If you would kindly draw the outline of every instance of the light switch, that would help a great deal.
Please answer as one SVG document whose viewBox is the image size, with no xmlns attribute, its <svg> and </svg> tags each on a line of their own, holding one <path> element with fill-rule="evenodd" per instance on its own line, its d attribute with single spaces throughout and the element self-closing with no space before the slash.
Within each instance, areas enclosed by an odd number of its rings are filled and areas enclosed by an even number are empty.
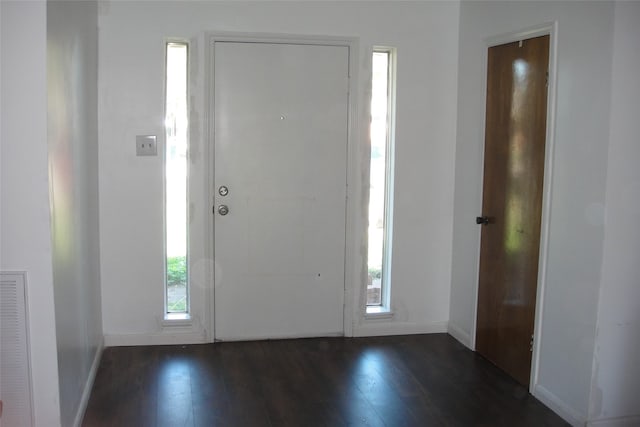
<svg viewBox="0 0 640 427">
<path fill-rule="evenodd" d="M 136 156 L 157 156 L 157 144 L 155 135 L 136 135 Z"/>
</svg>

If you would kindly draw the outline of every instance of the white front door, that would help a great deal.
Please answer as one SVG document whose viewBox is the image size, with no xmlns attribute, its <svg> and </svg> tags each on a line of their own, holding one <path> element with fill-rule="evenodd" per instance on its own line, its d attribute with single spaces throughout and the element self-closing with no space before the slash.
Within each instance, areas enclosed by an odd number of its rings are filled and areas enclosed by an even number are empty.
<svg viewBox="0 0 640 427">
<path fill-rule="evenodd" d="M 348 130 L 348 47 L 338 46 L 243 42 L 214 42 L 214 177 L 215 339 L 230 340 L 339 335 L 343 334 L 344 266 L 345 258 L 346 161 Z"/>
</svg>

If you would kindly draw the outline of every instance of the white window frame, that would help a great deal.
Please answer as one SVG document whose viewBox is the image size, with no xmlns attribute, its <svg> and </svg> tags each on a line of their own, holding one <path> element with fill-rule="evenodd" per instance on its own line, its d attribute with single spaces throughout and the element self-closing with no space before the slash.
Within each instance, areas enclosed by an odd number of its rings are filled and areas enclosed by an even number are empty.
<svg viewBox="0 0 640 427">
<path fill-rule="evenodd" d="M 189 41 L 182 39 L 165 39 L 164 45 L 164 76 L 163 101 L 164 105 L 163 110 L 163 126 L 165 143 L 162 149 L 163 179 L 163 240 L 164 246 L 163 251 L 164 285 L 163 310 L 164 316 L 163 325 L 172 325 L 177 322 L 182 325 L 185 321 L 190 325 L 191 318 L 190 275 L 189 225 L 187 220 L 186 239 L 186 306 L 184 312 L 168 312 L 168 288 L 167 223 L 167 176 L 166 172 L 167 160 L 166 156 L 167 134 L 166 121 L 167 109 L 168 63 L 168 47 L 173 44 L 184 45 L 187 51 L 186 56 L 186 91 L 185 95 L 187 104 L 187 123 L 190 122 L 188 103 L 190 94 L 189 92 L 190 84 L 189 80 L 190 70 L 191 48 Z M 189 132 L 190 125 L 188 123 L 186 131 L 187 157 L 186 172 L 186 208 L 187 206 L 186 218 L 189 218 L 190 195 L 189 186 L 190 165 L 189 158 L 190 137 Z"/>
<path fill-rule="evenodd" d="M 383 46 L 374 46 L 371 56 L 375 53 L 386 53 L 388 57 L 387 91 L 387 126 L 385 162 L 385 185 L 384 208 L 383 227 L 384 231 L 383 240 L 382 272 L 381 281 L 381 303 L 377 305 L 367 305 L 365 300 L 365 317 L 384 317 L 392 315 L 391 302 L 391 284 L 393 225 L 394 183 L 395 151 L 395 116 L 396 94 L 396 75 L 397 53 L 395 48 Z"/>
</svg>

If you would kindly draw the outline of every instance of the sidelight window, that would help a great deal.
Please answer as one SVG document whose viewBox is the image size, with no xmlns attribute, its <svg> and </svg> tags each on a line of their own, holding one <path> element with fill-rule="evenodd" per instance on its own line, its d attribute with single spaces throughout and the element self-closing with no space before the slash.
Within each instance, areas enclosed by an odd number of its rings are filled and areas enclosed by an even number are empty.
<svg viewBox="0 0 640 427">
<path fill-rule="evenodd" d="M 393 133 L 395 77 L 395 50 L 388 48 L 375 48 L 372 57 L 372 90 L 371 99 L 370 150 L 368 252 L 367 313 L 385 312 L 390 310 L 390 286 L 393 190 L 393 164 L 394 148 Z"/>
<path fill-rule="evenodd" d="M 188 47 L 187 43 L 171 42 L 166 44 L 165 132 L 165 216 L 165 313 L 169 316 L 189 313 L 188 258 L 187 209 L 188 167 L 187 157 L 188 147 L 188 118 L 187 95 Z"/>
</svg>

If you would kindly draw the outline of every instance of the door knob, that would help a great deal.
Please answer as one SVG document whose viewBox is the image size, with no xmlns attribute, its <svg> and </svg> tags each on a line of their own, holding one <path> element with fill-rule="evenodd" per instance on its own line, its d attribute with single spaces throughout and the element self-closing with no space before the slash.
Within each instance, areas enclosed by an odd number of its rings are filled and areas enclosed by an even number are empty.
<svg viewBox="0 0 640 427">
<path fill-rule="evenodd" d="M 228 206 L 226 205 L 219 205 L 218 209 L 218 213 L 223 216 L 227 215 L 229 212 Z"/>
<path fill-rule="evenodd" d="M 476 224 L 480 224 L 487 225 L 489 224 L 489 218 L 486 216 L 479 216 L 481 217 L 476 217 Z"/>
</svg>

